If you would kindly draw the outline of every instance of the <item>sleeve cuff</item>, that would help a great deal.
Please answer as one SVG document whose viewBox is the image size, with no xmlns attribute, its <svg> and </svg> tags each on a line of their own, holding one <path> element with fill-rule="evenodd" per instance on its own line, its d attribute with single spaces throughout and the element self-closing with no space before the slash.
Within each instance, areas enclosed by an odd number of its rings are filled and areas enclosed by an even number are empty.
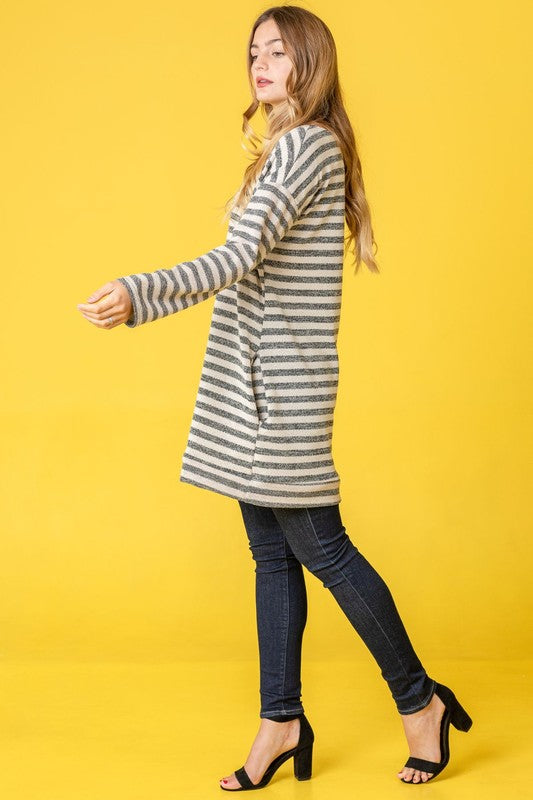
<svg viewBox="0 0 533 800">
<path fill-rule="evenodd" d="M 131 314 L 127 321 L 124 324 L 128 327 L 132 328 L 142 324 L 142 317 L 141 310 L 138 303 L 137 296 L 137 292 L 135 284 L 128 276 L 123 276 L 116 279 L 126 288 L 130 297 L 132 308 Z"/>
</svg>

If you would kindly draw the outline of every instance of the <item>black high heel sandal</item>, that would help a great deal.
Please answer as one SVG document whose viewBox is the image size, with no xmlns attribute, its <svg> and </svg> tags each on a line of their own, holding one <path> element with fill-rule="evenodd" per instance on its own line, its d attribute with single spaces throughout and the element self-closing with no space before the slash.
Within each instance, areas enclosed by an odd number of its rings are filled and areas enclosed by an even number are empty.
<svg viewBox="0 0 533 800">
<path fill-rule="evenodd" d="M 244 766 L 235 771 L 235 775 L 241 786 L 233 789 L 224 787 L 220 784 L 220 788 L 226 791 L 235 791 L 259 789 L 267 785 L 279 767 L 290 758 L 294 756 L 294 775 L 300 781 L 310 779 L 312 774 L 312 754 L 314 738 L 314 733 L 310 724 L 304 714 L 299 715 L 300 723 L 300 730 L 298 744 L 293 748 L 277 756 L 267 768 L 259 784 L 254 784 L 249 777 Z"/>
<path fill-rule="evenodd" d="M 437 682 L 435 692 L 445 705 L 445 709 L 441 720 L 440 737 L 441 761 L 435 762 L 410 756 L 403 767 L 411 767 L 418 770 L 434 774 L 425 781 L 419 780 L 413 785 L 424 784 L 435 778 L 448 764 L 450 755 L 449 744 L 449 728 L 451 722 L 457 730 L 466 732 L 472 727 L 472 720 L 465 710 L 458 701 L 451 689 Z M 399 778 L 402 782 L 413 783 L 412 779 Z"/>
</svg>

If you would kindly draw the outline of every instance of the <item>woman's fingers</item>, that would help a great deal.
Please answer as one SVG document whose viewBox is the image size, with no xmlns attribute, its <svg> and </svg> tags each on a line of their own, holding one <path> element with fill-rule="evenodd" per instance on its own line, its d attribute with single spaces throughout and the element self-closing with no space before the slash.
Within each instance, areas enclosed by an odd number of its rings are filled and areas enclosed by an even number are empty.
<svg viewBox="0 0 533 800">
<path fill-rule="evenodd" d="M 102 318 L 110 313 L 113 304 L 107 304 L 107 306 L 101 306 L 99 310 L 92 309 L 85 304 L 79 304 L 78 309 L 88 318 L 97 320 Z"/>
<path fill-rule="evenodd" d="M 120 324 L 124 321 L 124 315 L 116 315 L 110 314 L 109 317 L 104 318 L 100 319 L 96 319 L 83 314 L 83 315 L 88 321 L 92 322 L 95 326 L 106 329 L 110 329 L 115 327 Z"/>
<path fill-rule="evenodd" d="M 88 297 L 88 302 L 95 302 L 106 295 L 112 292 L 115 287 L 116 281 L 109 281 L 101 287 L 100 287 Z"/>
<path fill-rule="evenodd" d="M 101 319 L 107 316 L 111 313 L 113 308 L 118 312 L 116 304 L 109 301 L 100 301 L 99 303 L 91 305 L 87 304 L 78 304 L 78 308 L 83 314 L 92 319 Z"/>
<path fill-rule="evenodd" d="M 103 300 L 99 298 L 93 302 L 79 303 L 77 306 L 79 310 L 92 316 L 98 317 L 99 314 L 105 313 L 114 305 L 114 301 L 109 299 L 109 293 L 105 295 Z"/>
<path fill-rule="evenodd" d="M 78 308 L 84 317 L 89 321 L 99 327 L 110 328 L 116 324 L 120 324 L 122 321 L 121 315 L 113 304 L 108 301 L 105 303 L 100 301 L 97 305 L 99 310 L 92 308 L 86 304 L 79 304 Z M 110 322 L 111 317 L 112 323 Z"/>
</svg>

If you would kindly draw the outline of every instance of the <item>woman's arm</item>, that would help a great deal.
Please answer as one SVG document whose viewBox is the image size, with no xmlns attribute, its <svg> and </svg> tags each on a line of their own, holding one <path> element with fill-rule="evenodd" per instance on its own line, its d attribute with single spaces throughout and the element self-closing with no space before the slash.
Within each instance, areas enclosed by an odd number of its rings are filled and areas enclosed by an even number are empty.
<svg viewBox="0 0 533 800">
<path fill-rule="evenodd" d="M 329 165 L 337 162 L 338 146 L 331 132 L 316 126 L 307 127 L 302 125 L 290 130 L 279 139 L 272 151 L 242 215 L 228 233 L 225 243 L 191 261 L 185 261 L 171 268 L 125 275 L 107 283 L 91 295 L 86 304 L 78 304 L 78 310 L 98 327 L 110 329 L 123 322 L 128 327 L 135 327 L 177 312 L 206 299 L 241 279 L 250 272 L 270 253 L 289 230 L 319 188 Z"/>
<path fill-rule="evenodd" d="M 301 125 L 281 136 L 270 155 L 271 168 L 266 177 L 258 183 L 242 215 L 227 236 L 226 242 L 193 260 L 180 263 L 171 268 L 133 274 L 116 278 L 127 288 L 132 304 L 132 316 L 124 323 L 129 327 L 134 327 L 177 312 L 206 299 L 241 279 L 261 262 L 285 235 L 317 189 L 324 166 L 331 156 L 331 141 L 327 132 L 325 137 L 315 128 L 306 129 Z"/>
</svg>

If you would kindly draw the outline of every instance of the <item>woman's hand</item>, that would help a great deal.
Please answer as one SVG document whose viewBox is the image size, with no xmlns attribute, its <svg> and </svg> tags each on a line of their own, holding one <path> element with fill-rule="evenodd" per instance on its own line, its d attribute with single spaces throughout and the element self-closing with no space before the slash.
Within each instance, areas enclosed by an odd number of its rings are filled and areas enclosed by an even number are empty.
<svg viewBox="0 0 533 800">
<path fill-rule="evenodd" d="M 100 328 L 111 329 L 127 321 L 132 311 L 131 299 L 125 286 L 119 280 L 114 280 L 105 284 L 90 295 L 86 303 L 79 303 L 77 307 L 85 318 Z"/>
</svg>

